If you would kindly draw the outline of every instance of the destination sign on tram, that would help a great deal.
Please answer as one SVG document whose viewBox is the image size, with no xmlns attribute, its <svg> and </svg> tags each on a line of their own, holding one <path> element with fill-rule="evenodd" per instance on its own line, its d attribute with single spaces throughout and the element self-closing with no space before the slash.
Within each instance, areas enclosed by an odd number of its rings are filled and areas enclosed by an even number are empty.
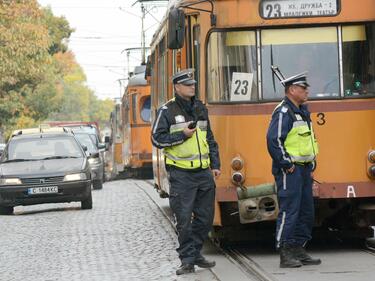
<svg viewBox="0 0 375 281">
<path fill-rule="evenodd" d="M 272 19 L 270 18 L 290 18 L 307 17 L 311 17 L 332 16 L 337 15 L 338 11 L 338 0 L 262 0 L 260 10 L 262 18 Z"/>
</svg>

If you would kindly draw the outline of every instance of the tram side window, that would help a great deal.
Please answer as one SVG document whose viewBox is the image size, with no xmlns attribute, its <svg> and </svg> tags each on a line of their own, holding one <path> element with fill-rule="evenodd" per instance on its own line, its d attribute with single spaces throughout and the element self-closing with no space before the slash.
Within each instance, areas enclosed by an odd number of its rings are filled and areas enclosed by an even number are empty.
<svg viewBox="0 0 375 281">
<path fill-rule="evenodd" d="M 258 96 L 257 81 L 256 46 L 255 32 L 251 31 L 231 31 L 229 32 L 213 32 L 210 36 L 208 46 L 207 96 L 209 102 L 245 102 L 256 101 Z"/>
<path fill-rule="evenodd" d="M 271 64 L 278 66 L 285 77 L 287 77 L 304 71 L 308 71 L 308 81 L 310 85 L 309 93 L 311 98 L 317 97 L 321 98 L 328 97 L 339 97 L 339 73 L 338 50 L 337 27 L 315 27 L 313 28 L 303 28 L 283 29 L 261 30 L 261 37 L 262 79 L 262 87 L 263 99 L 270 100 L 281 99 L 284 95 L 284 89 L 280 84 L 276 76 L 272 75 Z"/>
<path fill-rule="evenodd" d="M 149 123 L 151 120 L 151 110 L 150 112 L 151 106 L 151 97 L 149 96 L 145 97 L 144 97 L 141 102 L 142 105 L 140 114 L 143 121 Z"/>
<path fill-rule="evenodd" d="M 135 123 L 137 123 L 137 115 L 136 117 L 137 109 L 137 93 L 133 93 L 132 96 L 132 121 Z"/>
<path fill-rule="evenodd" d="M 158 59 L 158 90 L 158 107 L 159 107 L 167 101 L 168 76 L 167 71 L 167 52 L 165 43 L 165 38 L 163 38 L 159 44 Z"/>
<path fill-rule="evenodd" d="M 375 96 L 375 22 L 363 25 L 343 26 L 342 31 L 343 41 L 342 45 L 343 55 L 343 67 L 344 93 L 345 97 L 370 95 Z"/>
</svg>

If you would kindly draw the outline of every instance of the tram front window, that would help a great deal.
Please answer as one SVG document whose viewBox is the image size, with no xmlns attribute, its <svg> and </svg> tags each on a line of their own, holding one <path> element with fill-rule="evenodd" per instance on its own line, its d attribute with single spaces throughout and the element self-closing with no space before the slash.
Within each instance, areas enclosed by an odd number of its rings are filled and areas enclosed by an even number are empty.
<svg viewBox="0 0 375 281">
<path fill-rule="evenodd" d="M 375 23 L 370 23 L 372 24 L 349 26 L 343 26 L 342 30 L 343 40 L 343 67 L 344 89 L 344 93 L 345 97 L 356 96 L 375 96 Z"/>
<path fill-rule="evenodd" d="M 231 31 L 229 32 L 214 32 L 210 34 L 208 45 L 207 88 L 208 102 L 245 102 L 256 101 L 258 96 L 257 82 L 256 45 L 255 32 L 251 31 Z"/>
<path fill-rule="evenodd" d="M 276 76 L 272 76 L 271 65 L 275 65 L 279 67 L 284 76 L 287 77 L 304 71 L 308 71 L 308 81 L 311 86 L 309 92 L 312 98 L 339 97 L 339 73 L 337 27 L 318 27 L 314 28 L 304 28 L 261 30 L 262 83 L 263 99 L 281 99 L 284 95 L 284 89 L 280 84 Z"/>
</svg>

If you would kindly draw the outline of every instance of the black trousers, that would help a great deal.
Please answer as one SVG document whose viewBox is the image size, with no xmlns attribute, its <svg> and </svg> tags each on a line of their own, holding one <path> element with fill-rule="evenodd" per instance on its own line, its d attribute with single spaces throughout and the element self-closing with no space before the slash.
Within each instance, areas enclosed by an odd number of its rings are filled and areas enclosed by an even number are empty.
<svg viewBox="0 0 375 281">
<path fill-rule="evenodd" d="M 311 239 L 311 235 L 314 222 L 314 205 L 312 187 L 312 176 L 311 178 L 312 165 L 304 166 L 296 165 L 293 173 L 287 174 L 281 170 L 275 177 L 277 188 L 279 207 L 279 211 L 276 228 L 276 246 L 278 247 L 285 244 L 290 245 L 303 245 Z"/>
<path fill-rule="evenodd" d="M 170 195 L 169 200 L 170 206 L 176 217 L 179 246 L 176 250 L 182 263 L 194 263 L 195 259 L 202 257 L 200 253 L 204 241 L 207 237 L 212 226 L 214 214 L 215 185 L 212 173 L 210 169 L 192 172 L 177 169 L 169 167 Z"/>
</svg>

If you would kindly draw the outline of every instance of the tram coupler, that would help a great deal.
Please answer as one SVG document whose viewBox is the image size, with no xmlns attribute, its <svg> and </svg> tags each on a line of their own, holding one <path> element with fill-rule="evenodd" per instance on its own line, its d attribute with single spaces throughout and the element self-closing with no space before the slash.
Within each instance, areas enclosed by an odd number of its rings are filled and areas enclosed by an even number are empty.
<svg viewBox="0 0 375 281">
<path fill-rule="evenodd" d="M 275 220 L 277 217 L 278 211 L 278 207 L 276 191 L 274 183 L 265 183 L 257 186 L 241 187 L 237 187 L 238 205 L 240 220 L 240 222 L 244 224 L 262 221 Z"/>
</svg>

